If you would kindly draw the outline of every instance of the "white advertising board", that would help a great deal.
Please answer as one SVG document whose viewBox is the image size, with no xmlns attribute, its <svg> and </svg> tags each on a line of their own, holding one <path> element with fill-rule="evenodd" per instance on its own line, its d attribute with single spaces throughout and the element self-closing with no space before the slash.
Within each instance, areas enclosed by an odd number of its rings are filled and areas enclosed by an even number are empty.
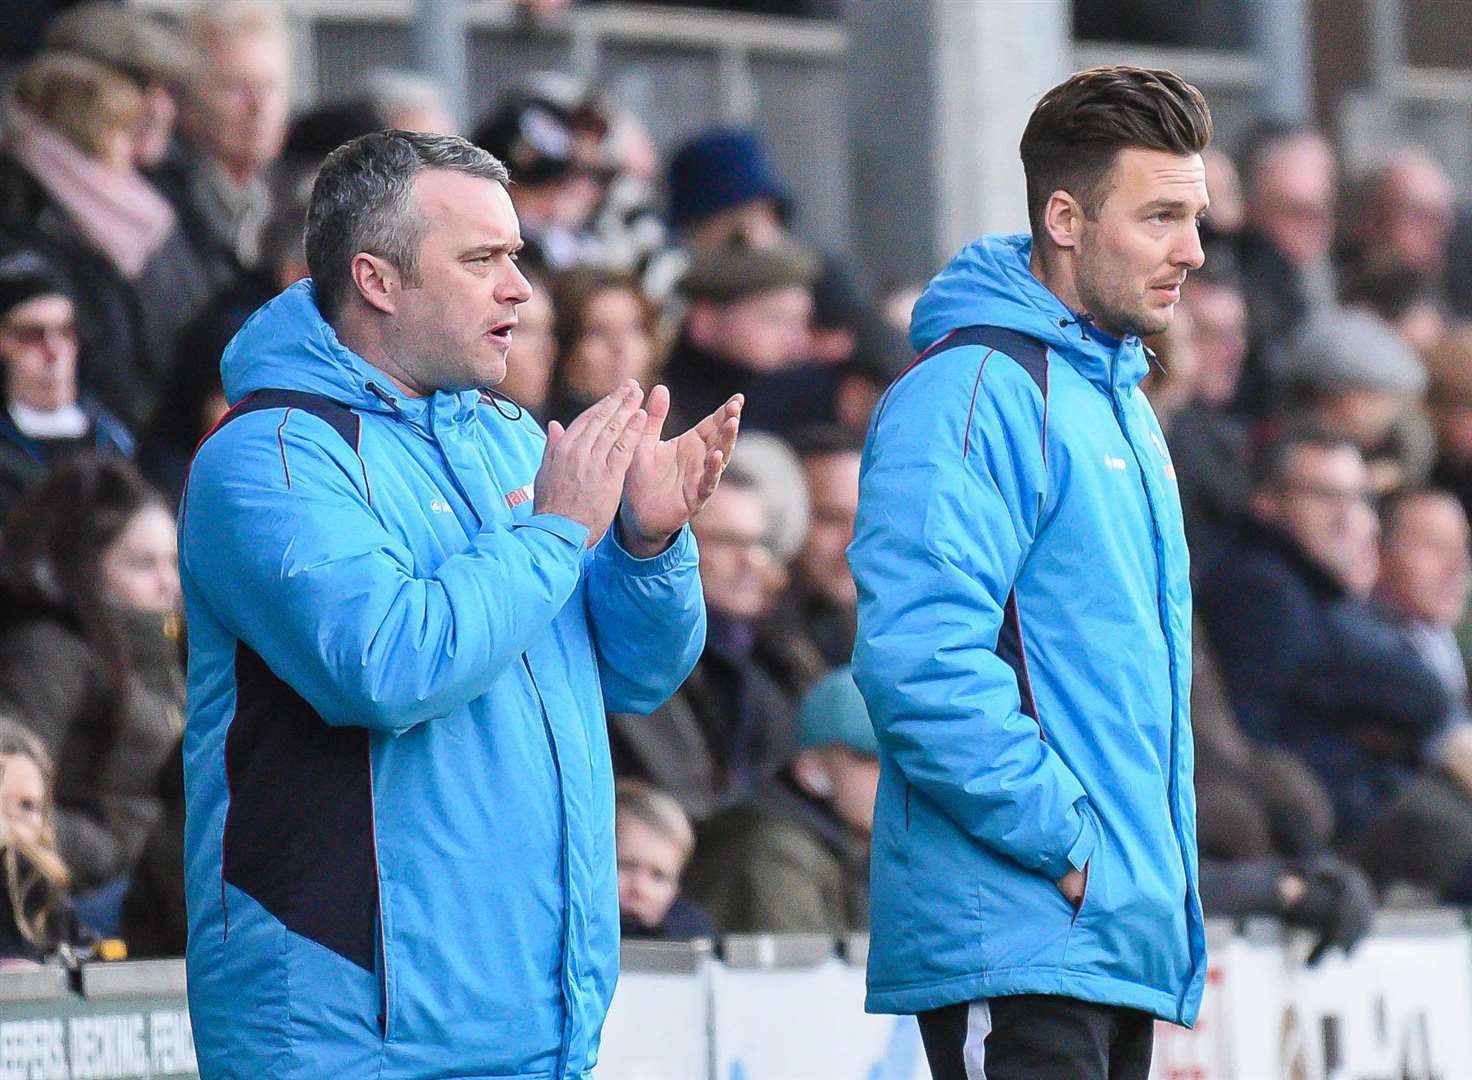
<svg viewBox="0 0 1472 1080">
<path fill-rule="evenodd" d="M 709 1073 L 710 988 L 706 965 L 699 970 L 691 973 L 673 973 L 626 971 L 621 975 L 603 1032 L 596 1075 L 599 1080 L 695 1080 Z"/>
<path fill-rule="evenodd" d="M 716 967 L 711 971 L 715 1005 L 714 1080 L 930 1080 L 917 1028 L 913 1017 L 874 1016 L 863 1013 L 864 970 L 833 959 L 809 967 L 769 970 Z"/>
</svg>

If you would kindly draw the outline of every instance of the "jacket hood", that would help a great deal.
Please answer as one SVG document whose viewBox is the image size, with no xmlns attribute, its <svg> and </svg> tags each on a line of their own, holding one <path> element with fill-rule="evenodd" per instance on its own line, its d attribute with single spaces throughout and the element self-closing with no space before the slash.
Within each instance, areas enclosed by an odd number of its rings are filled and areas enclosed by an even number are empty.
<svg viewBox="0 0 1472 1080">
<path fill-rule="evenodd" d="M 922 353 L 953 331 L 970 326 L 991 325 L 1009 328 L 1038 339 L 1095 383 L 1107 389 L 1113 383 L 1134 387 L 1147 371 L 1147 361 L 1138 337 L 1130 336 L 1113 345 L 1101 333 L 1087 329 L 1078 316 L 1034 276 L 1029 267 L 1033 241 L 1028 234 L 983 236 L 966 247 L 931 281 L 915 306 L 910 333 L 913 348 Z"/>
<path fill-rule="evenodd" d="M 438 392 L 424 399 L 405 396 L 384 373 L 342 344 L 318 308 L 312 281 L 306 278 L 287 288 L 255 312 L 230 342 L 221 361 L 221 379 L 227 402 L 232 406 L 259 389 L 295 390 L 316 394 L 362 411 L 399 412 L 412 419 L 431 408 L 474 407 L 480 391 Z"/>
</svg>

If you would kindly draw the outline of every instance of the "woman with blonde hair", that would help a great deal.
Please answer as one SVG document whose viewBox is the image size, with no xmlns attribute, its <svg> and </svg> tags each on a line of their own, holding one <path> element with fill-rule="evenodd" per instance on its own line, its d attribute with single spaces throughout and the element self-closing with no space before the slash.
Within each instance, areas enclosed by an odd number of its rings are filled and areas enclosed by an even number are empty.
<svg viewBox="0 0 1472 1080">
<path fill-rule="evenodd" d="M 76 941 L 76 920 L 68 905 L 70 874 L 55 848 L 54 769 L 40 738 L 19 723 L 0 715 L 0 969 L 41 961 L 55 952 L 63 942 Z"/>
<path fill-rule="evenodd" d="M 135 168 L 136 150 L 147 120 L 146 98 L 134 83 L 110 66 L 78 53 L 51 51 L 34 57 L 18 72 L 7 108 L 4 140 L 0 147 L 0 236 L 41 246 L 63 265 L 82 304 L 83 339 L 108 351 L 83 369 L 83 382 L 113 411 L 135 426 L 146 417 L 172 357 L 177 334 L 209 297 L 211 284 L 199 259 L 185 241 L 173 208 Z"/>
</svg>

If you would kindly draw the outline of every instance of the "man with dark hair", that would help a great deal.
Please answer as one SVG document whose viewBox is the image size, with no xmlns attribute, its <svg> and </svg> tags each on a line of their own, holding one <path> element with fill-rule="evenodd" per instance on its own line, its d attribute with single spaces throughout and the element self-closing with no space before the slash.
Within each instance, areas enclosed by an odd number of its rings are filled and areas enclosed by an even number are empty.
<svg viewBox="0 0 1472 1080">
<path fill-rule="evenodd" d="M 14 247 L 0 255 L 0 520 L 26 487 L 35 482 L 65 457 L 79 452 L 132 456 L 135 441 L 122 423 L 80 393 L 78 382 L 80 343 L 71 288 L 54 265 L 34 248 Z"/>
<path fill-rule="evenodd" d="M 1139 338 L 1167 328 L 1187 272 L 1204 262 L 1197 226 L 1208 205 L 1201 154 L 1211 138 L 1211 117 L 1201 93 L 1169 72 L 1110 66 L 1079 73 L 1042 96 L 1021 140 L 1032 236 L 981 237 L 933 281 L 916 305 L 910 337 L 921 355 L 880 402 L 867 441 L 852 562 L 860 617 L 853 669 L 879 736 L 881 771 L 874 835 L 868 1009 L 917 1014 L 933 1074 L 942 1080 L 1118 1080 L 1148 1075 L 1155 1017 L 1190 1025 L 1197 1015 L 1207 966 L 1197 880 L 1189 721 L 1190 591 L 1179 503 L 1163 435 L 1138 385 L 1149 365 Z"/>
<path fill-rule="evenodd" d="M 306 258 L 313 275 L 268 302 L 230 343 L 221 368 L 230 410 L 195 456 L 181 508 L 181 571 L 190 631 L 190 710 L 185 746 L 190 1005 L 202 1076 L 583 1077 L 591 1071 L 617 970 L 618 909 L 605 709 L 651 712 L 679 686 L 702 649 L 705 617 L 688 521 L 714 492 L 739 427 L 739 397 L 675 440 L 660 439 L 670 394 L 657 386 L 647 400 L 632 379 L 569 424 L 543 431 L 490 387 L 503 378 L 518 306 L 530 293 L 514 259 L 521 242 L 503 164 L 460 138 L 391 131 L 362 136 L 330 154 L 315 184 L 307 216 Z"/>
<path fill-rule="evenodd" d="M 1268 446 L 1258 460 L 1248 521 L 1239 540 L 1204 578 L 1197 594 L 1204 622 L 1217 650 L 1228 695 L 1248 737 L 1293 752 L 1318 775 L 1334 801 L 1338 843 L 1382 886 L 1404 879 L 1426 887 L 1448 904 L 1472 899 L 1472 803 L 1454 784 L 1426 767 L 1454 720 L 1454 694 L 1399 625 L 1366 597 L 1376 572 L 1376 515 L 1369 503 L 1370 475 L 1360 452 L 1345 439 L 1312 433 L 1289 433 Z M 1436 587 L 1465 595 L 1465 550 Z M 1388 551 L 1392 573 L 1399 553 Z M 1465 533 L 1451 539 L 1465 545 Z"/>
</svg>

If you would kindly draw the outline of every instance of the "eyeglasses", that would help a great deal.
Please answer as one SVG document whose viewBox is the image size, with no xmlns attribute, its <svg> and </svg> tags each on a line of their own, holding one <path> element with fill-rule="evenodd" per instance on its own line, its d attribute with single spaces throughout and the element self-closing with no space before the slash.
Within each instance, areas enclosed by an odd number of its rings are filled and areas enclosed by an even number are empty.
<svg viewBox="0 0 1472 1080">
<path fill-rule="evenodd" d="M 18 323 L 10 322 L 0 323 L 0 332 L 9 337 L 17 344 L 23 347 L 33 348 L 41 346 L 51 339 L 60 343 L 75 344 L 78 339 L 76 326 L 73 321 L 54 324 Z"/>
<path fill-rule="evenodd" d="M 1300 494 L 1323 502 L 1343 505 L 1368 504 L 1372 499 L 1369 491 L 1362 489 L 1340 488 L 1307 481 L 1286 481 L 1281 486 L 1284 491 Z"/>
</svg>

